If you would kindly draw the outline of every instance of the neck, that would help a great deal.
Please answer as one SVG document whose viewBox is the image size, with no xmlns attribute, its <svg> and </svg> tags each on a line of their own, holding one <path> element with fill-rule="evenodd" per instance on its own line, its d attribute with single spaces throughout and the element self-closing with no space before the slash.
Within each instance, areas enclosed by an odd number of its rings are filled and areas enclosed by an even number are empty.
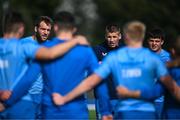
<svg viewBox="0 0 180 120">
<path fill-rule="evenodd" d="M 18 38 L 15 33 L 5 33 L 3 36 L 3 38 L 8 38 L 6 39 L 13 38 L 17 38 L 18 40 Z"/>
<path fill-rule="evenodd" d="M 61 39 L 62 40 L 68 40 L 72 39 L 73 35 L 72 32 L 62 32 L 64 31 L 60 32 L 57 34 L 57 38 Z"/>
<path fill-rule="evenodd" d="M 129 47 L 136 48 L 141 48 L 142 46 L 142 42 L 138 41 L 139 42 L 135 41 L 130 41 L 132 42 L 129 42 L 127 46 Z"/>
<path fill-rule="evenodd" d="M 159 50 L 155 52 L 158 54 L 160 53 L 162 49 L 159 49 Z"/>
</svg>

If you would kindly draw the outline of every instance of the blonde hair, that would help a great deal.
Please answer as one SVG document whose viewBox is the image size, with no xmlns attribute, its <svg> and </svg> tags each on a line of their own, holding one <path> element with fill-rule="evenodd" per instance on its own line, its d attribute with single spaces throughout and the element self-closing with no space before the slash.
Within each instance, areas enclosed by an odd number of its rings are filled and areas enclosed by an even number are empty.
<svg viewBox="0 0 180 120">
<path fill-rule="evenodd" d="M 133 21 L 129 22 L 124 26 L 123 31 L 126 37 L 127 35 L 130 39 L 135 40 L 143 40 L 145 36 L 146 27 L 145 24 L 139 21 Z"/>
</svg>

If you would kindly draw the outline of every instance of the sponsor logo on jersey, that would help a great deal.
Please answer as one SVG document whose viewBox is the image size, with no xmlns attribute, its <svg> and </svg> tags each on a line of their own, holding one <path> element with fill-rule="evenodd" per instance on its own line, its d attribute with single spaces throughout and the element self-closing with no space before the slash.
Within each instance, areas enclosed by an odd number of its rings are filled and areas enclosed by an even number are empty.
<svg viewBox="0 0 180 120">
<path fill-rule="evenodd" d="M 105 56 L 108 54 L 103 52 L 102 51 L 102 55 Z"/>
<path fill-rule="evenodd" d="M 132 78 L 141 77 L 142 73 L 141 69 L 137 68 L 132 68 L 134 69 L 123 69 L 121 70 L 121 74 L 123 78 Z"/>
<path fill-rule="evenodd" d="M 9 64 L 8 65 L 8 60 L 4 60 L 0 59 L 0 68 L 8 68 Z"/>
</svg>

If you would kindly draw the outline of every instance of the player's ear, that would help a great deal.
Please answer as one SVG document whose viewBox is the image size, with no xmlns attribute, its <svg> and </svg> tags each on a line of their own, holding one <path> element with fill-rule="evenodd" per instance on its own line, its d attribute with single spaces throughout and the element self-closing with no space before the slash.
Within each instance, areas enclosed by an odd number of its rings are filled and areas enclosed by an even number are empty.
<svg viewBox="0 0 180 120">
<path fill-rule="evenodd" d="M 35 26 L 34 31 L 37 32 L 37 26 Z"/>
<path fill-rule="evenodd" d="M 119 39 L 123 38 L 122 37 L 121 32 L 119 35 Z"/>
<path fill-rule="evenodd" d="M 164 40 L 161 40 L 161 45 L 165 44 L 164 43 Z"/>
<path fill-rule="evenodd" d="M 54 31 L 57 32 L 58 30 L 58 25 L 56 23 L 54 26 Z"/>
</svg>

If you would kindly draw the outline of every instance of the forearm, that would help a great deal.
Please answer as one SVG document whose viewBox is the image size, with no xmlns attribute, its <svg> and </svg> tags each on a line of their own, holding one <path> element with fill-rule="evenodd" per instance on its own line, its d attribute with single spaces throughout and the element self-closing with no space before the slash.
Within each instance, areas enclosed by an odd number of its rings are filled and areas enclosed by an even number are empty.
<svg viewBox="0 0 180 120">
<path fill-rule="evenodd" d="M 176 81 L 175 81 L 170 77 L 172 76 L 165 76 L 167 77 L 163 77 L 162 76 L 161 81 L 163 84 L 174 97 L 179 101 L 180 101 L 180 88 L 177 84 Z"/>
<path fill-rule="evenodd" d="M 142 88 L 138 90 L 134 91 L 130 91 L 129 96 L 133 98 L 141 99 L 146 100 L 151 100 L 149 101 L 154 100 L 159 97 L 163 95 L 164 90 L 163 86 L 159 83 L 156 83 L 154 86 L 150 87 Z"/>
<path fill-rule="evenodd" d="M 1 95 L 3 92 L 4 91 L 0 90 L 0 97 Z"/>
<path fill-rule="evenodd" d="M 139 90 L 130 90 L 127 88 L 123 86 L 118 86 L 116 89 L 118 93 L 118 95 L 122 98 L 134 98 L 148 100 L 153 100 L 158 97 L 160 97 L 163 93 L 164 90 L 161 84 L 160 83 L 156 83 L 154 86 L 148 87 L 146 87 L 142 88 L 144 87 L 137 89 Z"/>
<path fill-rule="evenodd" d="M 5 111 L 5 107 L 4 104 L 0 102 L 0 111 L 1 113 L 4 109 Z"/>
<path fill-rule="evenodd" d="M 64 95 L 64 99 L 65 103 L 70 101 L 71 100 L 72 100 L 78 96 L 90 90 L 94 87 L 99 83 L 101 82 L 101 79 L 98 75 L 94 74 L 90 76 L 81 83 L 74 89 L 69 93 L 65 96 Z"/>
<path fill-rule="evenodd" d="M 140 93 L 142 93 L 138 90 L 134 91 L 131 91 L 130 93 L 130 97 L 133 98 L 137 98 L 137 100 L 140 96 Z"/>
<path fill-rule="evenodd" d="M 50 48 L 42 47 L 37 51 L 36 55 L 36 59 L 45 60 L 50 60 L 54 59 L 63 55 L 76 45 L 77 45 L 77 41 L 75 40 L 68 40 L 70 41 L 60 44 L 59 44 Z"/>
<path fill-rule="evenodd" d="M 0 102 L 2 100 L 2 96 L 3 92 L 4 91 L 0 90 Z"/>
<path fill-rule="evenodd" d="M 12 91 L 12 93 L 9 99 L 6 101 L 4 102 L 9 106 L 11 106 L 12 105 L 26 94 L 27 94 L 29 89 L 32 85 L 37 79 L 39 74 L 40 74 L 40 67 L 39 65 L 34 63 L 35 64 L 31 64 L 30 68 L 28 69 L 24 75 L 18 82 L 15 86 Z"/>
<path fill-rule="evenodd" d="M 117 86 L 116 88 L 117 94 L 118 94 L 120 98 L 140 98 L 140 93 L 141 95 L 140 90 L 130 90 L 124 86 Z"/>
<path fill-rule="evenodd" d="M 102 120 L 113 120 L 113 116 L 111 115 L 103 115 L 102 118 Z"/>
<path fill-rule="evenodd" d="M 11 91 L 9 90 L 0 90 L 0 101 L 4 101 L 8 99 L 9 99 L 10 95 L 11 95 Z"/>
</svg>

